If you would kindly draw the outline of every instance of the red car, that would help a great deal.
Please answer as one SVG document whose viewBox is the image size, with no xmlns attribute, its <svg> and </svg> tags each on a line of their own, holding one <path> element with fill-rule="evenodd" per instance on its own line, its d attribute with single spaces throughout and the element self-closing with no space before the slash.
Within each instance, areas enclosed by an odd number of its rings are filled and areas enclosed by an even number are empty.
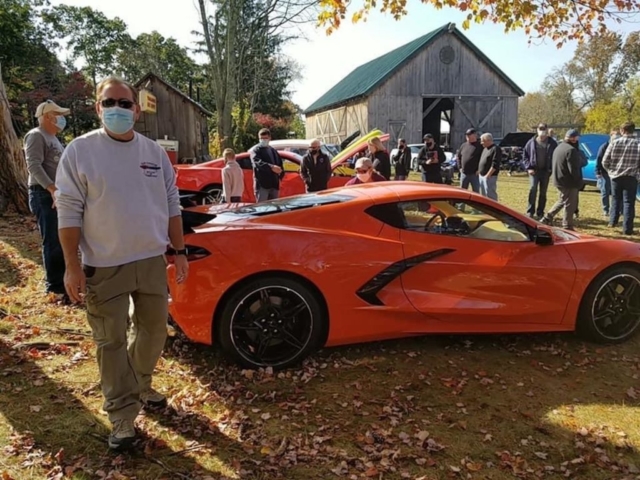
<svg viewBox="0 0 640 480">
<path fill-rule="evenodd" d="M 204 203 L 217 203 L 222 193 L 222 169 L 224 165 L 223 159 L 218 159 L 192 166 L 182 165 L 176 165 L 177 185 L 180 191 L 208 192 L 208 196 L 204 198 Z M 286 151 L 278 151 L 283 161 L 289 161 L 297 166 L 294 172 L 285 166 L 285 175 L 281 182 L 279 197 L 285 197 L 305 193 L 306 191 L 304 183 L 299 173 L 301 162 L 301 157 L 294 153 Z M 244 193 L 242 197 L 242 203 L 255 203 L 253 168 L 247 151 L 236 155 L 236 159 L 243 170 L 244 176 Z M 328 188 L 344 186 L 352 177 L 334 173 L 329 182 Z M 336 164 L 332 166 L 333 171 L 340 166 Z"/>
</svg>

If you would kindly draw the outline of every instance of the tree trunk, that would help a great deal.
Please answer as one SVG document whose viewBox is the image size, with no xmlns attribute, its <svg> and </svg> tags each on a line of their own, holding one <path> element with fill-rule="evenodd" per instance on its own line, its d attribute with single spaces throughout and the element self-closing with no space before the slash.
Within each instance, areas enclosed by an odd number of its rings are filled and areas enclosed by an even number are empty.
<svg viewBox="0 0 640 480">
<path fill-rule="evenodd" d="M 27 173 L 26 164 L 21 146 L 12 123 L 9 103 L 0 70 L 0 207 L 8 202 L 14 205 L 19 214 L 29 214 L 28 200 Z M 4 213 L 0 209 L 0 214 Z"/>
</svg>

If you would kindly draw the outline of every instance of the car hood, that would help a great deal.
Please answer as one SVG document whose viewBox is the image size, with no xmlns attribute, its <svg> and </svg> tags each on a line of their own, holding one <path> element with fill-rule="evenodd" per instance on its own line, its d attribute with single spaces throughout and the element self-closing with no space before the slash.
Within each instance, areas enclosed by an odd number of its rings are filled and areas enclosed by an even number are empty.
<svg viewBox="0 0 640 480">
<path fill-rule="evenodd" d="M 536 134 L 531 132 L 512 132 L 514 133 L 509 133 L 504 136 L 499 145 L 501 147 L 515 147 L 524 148 L 525 144 Z"/>
<path fill-rule="evenodd" d="M 586 148 L 589 159 L 595 159 L 601 146 L 609 140 L 609 136 L 605 134 L 582 134 L 579 139 L 579 143 Z"/>
</svg>

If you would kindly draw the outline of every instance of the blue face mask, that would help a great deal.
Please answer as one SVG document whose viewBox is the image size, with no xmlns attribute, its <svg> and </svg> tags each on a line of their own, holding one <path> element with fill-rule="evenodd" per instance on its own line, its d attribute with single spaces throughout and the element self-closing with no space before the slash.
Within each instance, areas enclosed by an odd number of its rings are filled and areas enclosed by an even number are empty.
<svg viewBox="0 0 640 480">
<path fill-rule="evenodd" d="M 120 135 L 126 133 L 132 129 L 135 122 L 133 110 L 126 109 L 115 106 L 117 107 L 102 108 L 102 121 L 106 129 L 115 134 Z"/>
<path fill-rule="evenodd" d="M 261 147 L 267 147 L 269 144 L 269 140 L 267 139 L 260 139 L 259 143 Z"/>
<path fill-rule="evenodd" d="M 61 115 L 60 116 L 56 116 L 56 120 L 55 123 L 60 132 L 61 131 L 65 128 L 67 123 L 66 121 L 66 117 Z"/>
</svg>

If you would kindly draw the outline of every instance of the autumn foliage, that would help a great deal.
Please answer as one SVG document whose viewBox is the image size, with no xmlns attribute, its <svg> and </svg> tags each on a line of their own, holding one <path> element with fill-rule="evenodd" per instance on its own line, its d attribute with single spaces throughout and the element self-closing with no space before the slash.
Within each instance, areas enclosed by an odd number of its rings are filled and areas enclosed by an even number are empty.
<svg viewBox="0 0 640 480">
<path fill-rule="evenodd" d="M 469 13 L 462 26 L 464 30 L 470 28 L 472 22 L 477 23 L 491 22 L 504 25 L 505 32 L 523 29 L 531 41 L 537 38 L 551 38 L 559 48 L 568 41 L 577 40 L 581 42 L 591 36 L 602 34 L 608 31 L 606 20 L 613 20 L 620 22 L 628 15 L 635 14 L 640 8 L 640 0 L 586 0 L 582 1 L 566 0 L 525 0 L 521 1 L 503 0 L 421 0 L 422 3 L 439 10 L 446 7 Z M 347 17 L 351 2 L 344 0 L 320 0 L 321 10 L 318 21 L 320 26 L 325 26 L 328 34 L 336 30 Z M 373 10 L 391 14 L 396 21 L 407 15 L 407 0 L 383 0 L 380 4 L 374 0 L 363 0 L 362 6 L 351 14 L 351 19 L 355 23 L 363 19 Z"/>
</svg>

